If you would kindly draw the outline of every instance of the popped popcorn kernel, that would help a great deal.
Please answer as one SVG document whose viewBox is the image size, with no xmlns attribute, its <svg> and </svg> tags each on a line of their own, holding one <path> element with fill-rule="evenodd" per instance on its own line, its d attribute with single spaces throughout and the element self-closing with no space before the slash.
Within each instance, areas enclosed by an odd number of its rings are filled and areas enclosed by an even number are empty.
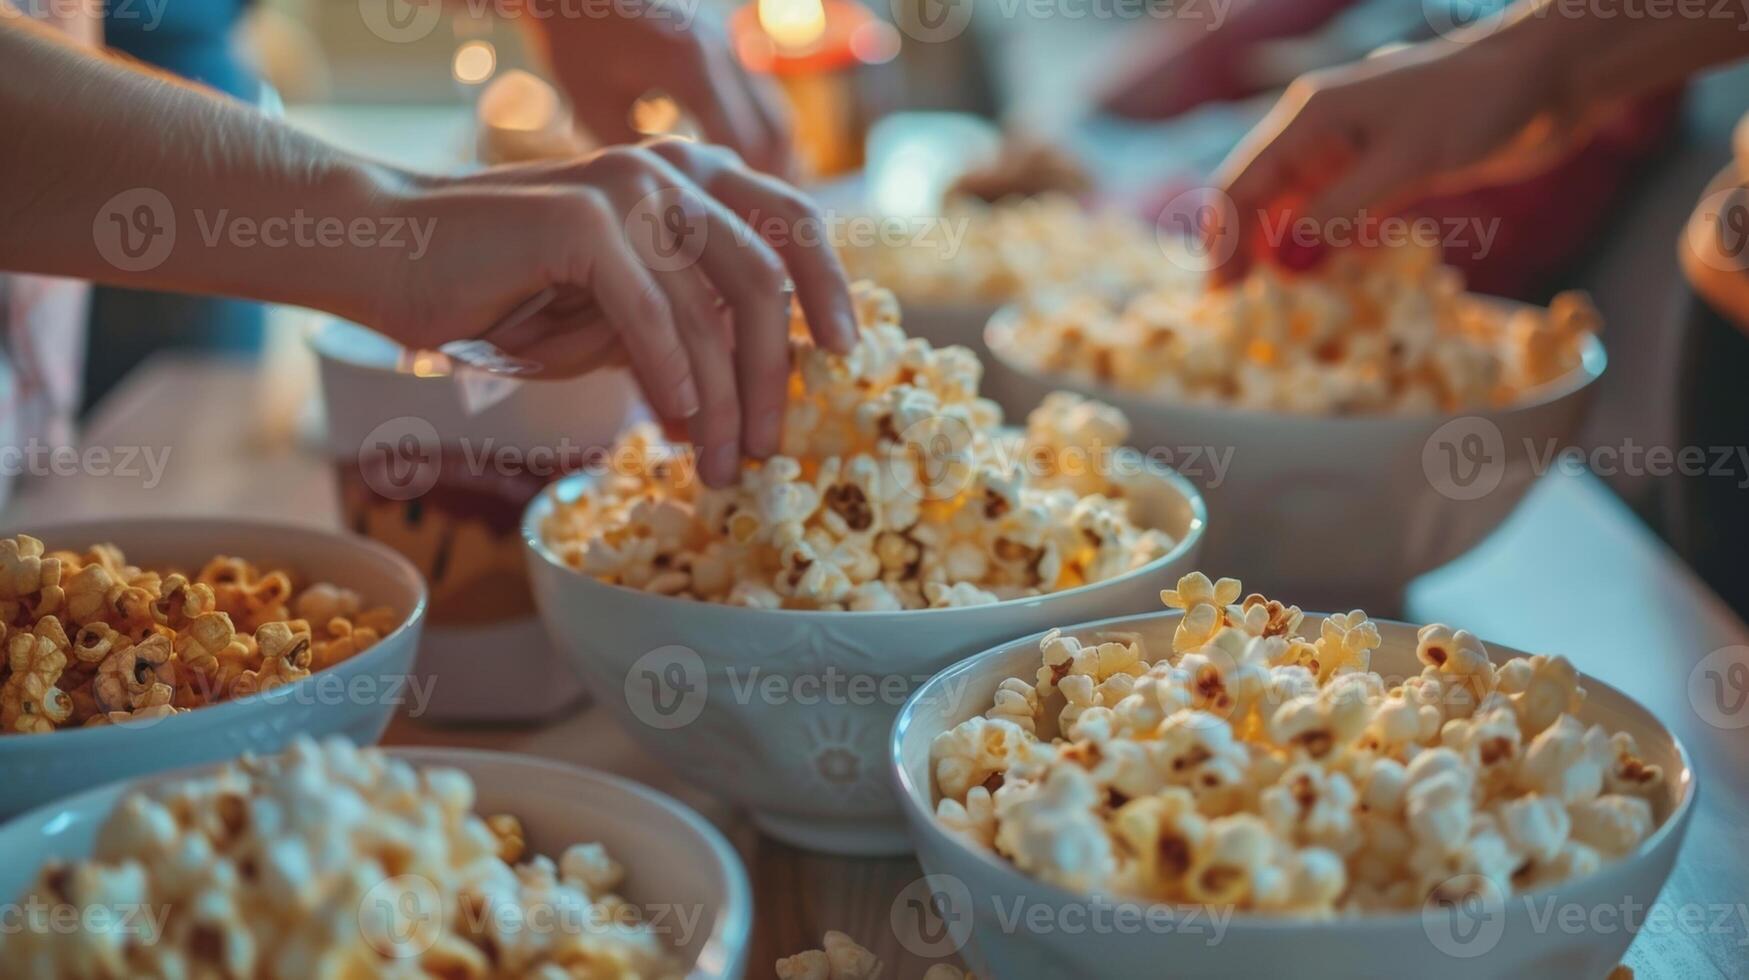
<svg viewBox="0 0 1749 980">
<path fill-rule="evenodd" d="M 1164 604 L 1181 612 L 1166 650 L 1150 650 L 1140 634 L 1086 636 L 1053 630 L 1041 637 L 1037 672 L 1000 683 L 989 709 L 936 736 L 930 753 L 936 818 L 970 845 L 988 849 L 1029 875 L 1071 889 L 1164 902 L 1218 903 L 1252 913 L 1314 918 L 1413 909 L 1454 879 L 1480 874 L 1507 890 L 1541 888 L 1579 877 L 1633 852 L 1656 829 L 1665 778 L 1629 735 L 1581 723 L 1573 713 L 1584 703 L 1576 669 L 1561 656 L 1525 657 L 1494 665 L 1479 638 L 1438 623 L 1419 629 L 1414 641 L 1420 672 L 1390 682 L 1370 667 L 1384 635 L 1361 609 L 1312 619 L 1294 606 L 1242 592 L 1240 582 L 1192 573 L 1161 594 Z"/>
</svg>

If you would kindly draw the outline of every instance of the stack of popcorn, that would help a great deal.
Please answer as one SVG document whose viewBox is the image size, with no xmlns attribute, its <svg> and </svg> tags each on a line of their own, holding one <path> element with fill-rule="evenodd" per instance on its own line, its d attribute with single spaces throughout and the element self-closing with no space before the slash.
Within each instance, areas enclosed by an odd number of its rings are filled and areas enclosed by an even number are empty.
<svg viewBox="0 0 1749 980">
<path fill-rule="evenodd" d="M 1139 641 L 1118 639 L 1087 646 L 1054 630 L 1041 643 L 1043 662 L 1034 680 L 1006 679 L 988 712 L 937 736 L 930 753 L 940 822 L 978 846 L 993 850 L 1030 875 L 1069 889 L 1155 901 L 1217 904 L 1254 912 L 1316 917 L 1416 908 L 1431 897 L 1461 898 L 1486 878 L 1504 895 L 1580 877 L 1634 851 L 1658 823 L 1653 804 L 1665 794 L 1663 771 L 1640 758 L 1633 737 L 1576 720 L 1585 695 L 1565 658 L 1534 655 L 1493 666 L 1480 640 L 1466 631 L 1430 624 L 1418 633 L 1419 674 L 1392 682 L 1368 669 L 1381 634 L 1361 610 L 1331 616 L 1305 637 L 1301 610 L 1253 594 L 1240 601 L 1240 582 L 1192 573 L 1161 597 L 1183 613 L 1169 655 L 1152 658 Z"/>
<path fill-rule="evenodd" d="M 936 348 L 903 334 L 893 294 L 860 282 L 854 290 L 862 340 L 843 357 L 798 343 L 781 455 L 746 466 L 738 486 L 704 488 L 649 426 L 632 430 L 611 458 L 654 461 L 602 476 L 573 502 L 560 502 L 542 528 L 546 542 L 568 564 L 605 582 L 667 595 L 766 609 L 883 611 L 968 606 L 1045 593 L 1112 578 L 1164 555 L 1174 543 L 1167 535 L 1132 523 L 1119 467 L 1099 463 L 1120 458 L 1128 424 L 1117 410 L 1067 394 L 1048 399 L 1031 417 L 1024 434 L 1004 430 L 999 407 L 977 395 L 982 366 L 965 347 Z"/>
<path fill-rule="evenodd" d="M 1095 285 L 1118 293 L 1165 281 L 1190 282 L 1190 263 L 1171 263 L 1148 227 L 1119 212 L 1087 210 L 1072 197 L 1053 192 L 1039 196 L 1007 198 L 993 204 L 962 196 L 951 197 L 941 214 L 898 235 L 887 229 L 866 241 L 848 232 L 841 234 L 841 254 L 852 275 L 885 284 L 908 301 L 938 304 L 1008 302 L 1035 290 L 1076 285 Z"/>
<path fill-rule="evenodd" d="M 51 862 L 17 906 L 28 916 L 0 936 L 0 975 L 25 978 L 185 977 L 338 978 L 342 977 L 569 978 L 581 977 L 678 978 L 685 973 L 659 935 L 617 893 L 626 871 L 596 843 L 570 846 L 557 863 L 540 856 L 519 864 L 523 845 L 519 823 L 506 815 L 483 820 L 473 813 L 475 786 L 458 770 L 414 768 L 338 738 L 319 745 L 303 738 L 279 758 L 242 760 L 207 776 L 185 779 L 155 793 L 126 796 L 101 828 L 92 858 L 75 864 Z M 115 928 L 70 928 L 45 916 L 70 907 L 82 910 L 80 923 L 108 922 Z"/>
<path fill-rule="evenodd" d="M 1509 312 L 1465 293 L 1460 272 L 1443 264 L 1437 247 L 1402 245 L 1337 252 L 1317 273 L 1289 274 L 1262 264 L 1232 289 L 1216 290 L 1167 285 L 1119 305 L 1091 291 L 1041 299 L 1022 312 L 1014 333 L 1014 354 L 1033 369 L 1178 401 L 1307 414 L 1421 413 L 1513 404 L 1529 390 L 1578 368 L 1584 343 L 1600 326 L 1597 313 L 1583 293 L 1560 293 L 1548 309 L 1522 308 Z"/>
<path fill-rule="evenodd" d="M 396 626 L 400 618 L 388 607 L 366 608 L 357 592 L 321 582 L 298 591 L 288 570 L 263 570 L 238 557 L 216 556 L 194 575 L 137 568 L 113 545 L 99 544 L 84 552 L 46 552 L 42 541 L 23 534 L 0 540 L 0 635 L 7 655 L 0 665 L 0 734 L 49 732 L 57 728 L 151 720 L 290 683 L 365 651 Z"/>
</svg>

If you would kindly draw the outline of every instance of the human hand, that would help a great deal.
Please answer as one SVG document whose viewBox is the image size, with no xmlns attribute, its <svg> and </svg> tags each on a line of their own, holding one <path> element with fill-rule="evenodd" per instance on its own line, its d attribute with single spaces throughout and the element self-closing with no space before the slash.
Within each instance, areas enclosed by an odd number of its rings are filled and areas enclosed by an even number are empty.
<svg viewBox="0 0 1749 980">
<path fill-rule="evenodd" d="M 778 450 L 789 372 L 790 282 L 817 343 L 844 352 L 856 341 L 855 320 L 842 267 L 824 240 L 824 218 L 799 192 L 773 178 L 751 171 L 726 149 L 669 139 L 646 146 L 609 149 L 587 159 L 498 168 L 462 178 L 419 181 L 392 205 L 393 214 L 430 228 L 429 248 L 385 267 L 371 324 L 409 347 L 432 349 L 453 340 L 475 338 L 537 293 L 553 288 L 556 299 L 525 321 L 494 332 L 490 341 L 508 354 L 542 365 L 541 377 L 574 375 L 626 358 L 657 415 L 684 422 L 701 456 L 701 474 L 714 486 L 734 480 L 742 453 L 762 459 Z"/>
<path fill-rule="evenodd" d="M 708 141 L 730 147 L 756 169 L 790 179 L 797 172 L 789 120 L 781 95 L 769 80 L 751 76 L 740 64 L 721 25 L 682 4 L 661 0 L 622 0 L 608 17 L 579 19 L 551 16 L 542 19 L 554 74 L 571 101 L 578 119 L 601 141 L 612 144 L 634 142 L 642 138 L 630 124 L 632 104 L 654 90 L 664 91 L 696 119 Z"/>
<path fill-rule="evenodd" d="M 1231 258 L 1213 265 L 1212 277 L 1218 285 L 1242 278 L 1256 252 L 1278 251 L 1284 243 L 1267 239 L 1266 219 L 1290 217 L 1297 227 L 1322 229 L 1366 211 L 1388 214 L 1421 196 L 1516 179 L 1553 163 L 1570 147 L 1574 128 L 1551 76 L 1555 66 L 1541 62 L 1534 46 L 1503 35 L 1477 43 L 1433 41 L 1300 78 L 1231 154 L 1215 179 L 1232 204 L 1209 231 L 1211 255 Z"/>
</svg>

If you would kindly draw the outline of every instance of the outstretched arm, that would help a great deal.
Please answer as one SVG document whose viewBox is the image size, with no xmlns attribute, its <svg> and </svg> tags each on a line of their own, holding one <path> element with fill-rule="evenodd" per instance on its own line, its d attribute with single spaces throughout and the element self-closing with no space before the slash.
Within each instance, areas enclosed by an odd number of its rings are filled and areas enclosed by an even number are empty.
<svg viewBox="0 0 1749 980">
<path fill-rule="evenodd" d="M 845 351 L 855 340 L 855 322 L 843 271 L 829 246 L 823 215 L 793 188 L 749 169 L 726 150 L 676 141 L 609 150 L 585 159 L 501 168 L 459 178 L 419 176 L 370 163 L 264 117 L 242 105 L 103 55 L 83 51 L 13 14 L 0 19 L 0 122 L 8 136 L 0 145 L 0 267 L 150 288 L 229 295 L 315 307 L 371 325 L 410 347 L 428 348 L 474 336 L 543 295 L 555 300 L 493 341 L 509 353 L 539 364 L 547 375 L 576 374 L 625 355 L 657 413 L 688 425 L 708 483 L 734 480 L 741 454 L 765 457 L 777 451 L 788 379 L 790 283 L 817 343 Z"/>
</svg>

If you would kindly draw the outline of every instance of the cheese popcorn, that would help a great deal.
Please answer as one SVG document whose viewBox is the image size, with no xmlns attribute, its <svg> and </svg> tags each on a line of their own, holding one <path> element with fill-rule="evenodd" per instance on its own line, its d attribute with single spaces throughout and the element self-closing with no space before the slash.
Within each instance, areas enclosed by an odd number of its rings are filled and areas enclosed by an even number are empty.
<svg viewBox="0 0 1749 980">
<path fill-rule="evenodd" d="M 1518 309 L 1509 313 L 1465 293 L 1459 272 L 1442 264 L 1437 247 L 1404 244 L 1340 252 L 1316 273 L 1293 274 L 1262 264 L 1234 288 L 1213 290 L 1179 278 L 1116 305 L 1098 288 L 1041 298 L 1025 306 L 1012 336 L 1013 354 L 1036 370 L 1177 401 L 1300 414 L 1336 415 L 1446 412 L 1513 404 L 1531 390 L 1579 368 L 1585 340 L 1599 328 L 1599 316 L 1583 293 L 1562 293 L 1545 309 Z"/>
<path fill-rule="evenodd" d="M 1585 694 L 1570 663 L 1560 657 L 1532 656 L 1495 665 L 1475 635 L 1436 623 L 1422 628 L 1414 641 L 1421 672 L 1390 682 L 1369 667 L 1384 638 L 1361 610 L 1322 617 L 1313 628 L 1299 608 L 1243 592 L 1240 582 L 1191 572 L 1161 597 L 1182 615 L 1168 650 L 1150 651 L 1136 634 L 1091 641 L 1054 630 L 1042 637 L 1036 675 L 1003 680 L 988 711 L 935 736 L 929 757 L 938 820 L 973 846 L 988 849 L 1034 877 L 1076 890 L 1166 902 L 1218 903 L 1261 914 L 1319 917 L 1414 909 L 1456 876 L 1482 874 L 1507 892 L 1559 884 L 1633 852 L 1657 827 L 1665 788 L 1663 770 L 1643 759 L 1633 737 L 1578 721 Z"/>
<path fill-rule="evenodd" d="M 685 975 L 665 939 L 614 893 L 625 872 L 595 843 L 572 846 L 557 864 L 541 856 L 513 866 L 503 855 L 512 820 L 476 816 L 473 781 L 459 771 L 413 766 L 337 738 L 320 744 L 301 737 L 280 757 L 245 757 L 216 771 L 124 797 L 100 829 L 92 857 L 76 864 L 49 862 L 21 903 L 117 912 L 109 921 L 82 914 L 80 922 L 116 921 L 128 907 L 155 913 L 118 928 L 22 928 L 0 935 L 0 975 L 38 978 L 231 976 L 291 980 L 319 977 L 466 977 L 484 980 L 578 977 L 667 980 Z"/>
<path fill-rule="evenodd" d="M 46 551 L 42 541 L 23 534 L 0 540 L 0 637 L 4 637 L 4 657 L 0 659 L 0 733 L 42 733 L 61 728 L 157 719 L 290 683 L 363 652 L 395 628 L 400 618 L 388 607 L 366 608 L 358 593 L 327 583 L 313 583 L 298 592 L 287 570 L 264 570 L 239 558 L 219 556 L 193 574 L 137 568 L 114 545 L 98 544 L 84 552 Z"/>
<path fill-rule="evenodd" d="M 781 455 L 745 466 L 738 485 L 720 489 L 701 487 L 649 425 L 628 431 L 611 457 L 639 463 L 595 481 L 574 501 L 559 501 L 542 528 L 545 541 L 568 565 L 608 583 L 677 597 L 764 609 L 875 611 L 959 608 L 1048 593 L 1121 575 L 1165 555 L 1174 543 L 1167 534 L 1134 524 L 1118 465 L 1128 424 L 1117 411 L 1070 395 L 1052 398 L 1032 414 L 1025 434 L 1002 429 L 1000 408 L 977 395 L 982 366 L 966 348 L 937 348 L 905 336 L 890 292 L 859 283 L 854 292 L 861 328 L 861 343 L 845 356 L 833 355 L 798 342 Z"/>
</svg>

